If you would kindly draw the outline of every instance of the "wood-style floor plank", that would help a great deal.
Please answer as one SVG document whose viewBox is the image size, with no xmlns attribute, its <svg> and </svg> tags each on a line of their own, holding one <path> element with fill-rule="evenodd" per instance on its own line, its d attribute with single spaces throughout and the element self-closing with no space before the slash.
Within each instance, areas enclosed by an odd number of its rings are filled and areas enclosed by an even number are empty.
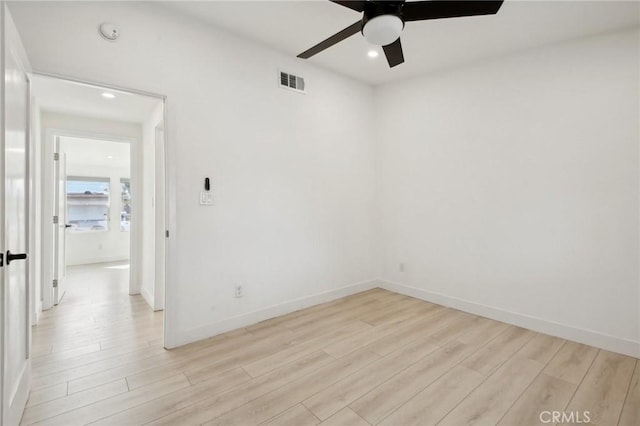
<svg viewBox="0 0 640 426">
<path fill-rule="evenodd" d="M 465 398 L 469 393 L 485 379 L 484 375 L 458 364 L 433 383 L 410 399 L 404 404 L 381 421 L 379 425 L 390 426 L 419 426 L 434 425 Z"/>
<path fill-rule="evenodd" d="M 550 415 L 540 417 L 542 412 L 562 412 L 573 395 L 577 386 L 570 383 L 542 373 L 535 379 L 531 385 L 505 415 L 499 423 L 500 426 L 512 426 L 516 424 L 523 425 L 544 425 L 543 421 L 550 420 Z"/>
<path fill-rule="evenodd" d="M 582 380 L 598 352 L 596 348 L 574 342 L 566 342 L 545 368 L 545 373 L 562 380 L 578 385 Z"/>
<path fill-rule="evenodd" d="M 27 403 L 27 407 L 35 406 L 40 404 L 46 402 L 66 396 L 67 396 L 67 383 L 60 383 L 60 384 L 34 391 L 30 393 L 28 402 Z"/>
<path fill-rule="evenodd" d="M 640 361 L 636 361 L 635 373 L 634 374 L 628 391 L 619 422 L 619 426 L 629 426 L 640 425 Z"/>
<path fill-rule="evenodd" d="M 373 388 L 384 382 L 407 367 L 412 365 L 440 347 L 429 337 L 418 339 L 413 343 L 384 357 L 359 371 L 321 390 L 310 398 L 302 402 L 315 415 L 322 420 L 325 420 L 363 395 Z"/>
<path fill-rule="evenodd" d="M 441 421 L 445 425 L 493 425 L 497 423 L 516 400 L 535 378 L 544 366 L 537 362 L 526 358 L 514 357 L 508 360 L 472 392 Z"/>
<path fill-rule="evenodd" d="M 253 377 L 257 377 L 300 358 L 323 348 L 324 346 L 359 333 L 364 332 L 372 327 L 364 322 L 358 321 L 354 322 L 338 329 L 328 329 L 325 333 L 321 333 L 318 338 L 296 345 L 292 346 L 268 356 L 261 357 L 260 359 L 249 363 L 243 364 L 243 368 Z"/>
<path fill-rule="evenodd" d="M 240 368 L 236 368 L 222 373 L 196 385 L 188 387 L 166 395 L 100 420 L 93 424 L 108 425 L 124 425 L 143 424 L 172 413 L 183 408 L 190 406 L 205 398 L 213 393 L 226 391 L 250 380 L 250 376 Z"/>
<path fill-rule="evenodd" d="M 331 385 L 373 363 L 379 357 L 371 352 L 362 350 L 353 353 L 348 356 L 335 361 L 321 368 L 310 375 L 302 377 L 287 384 L 223 415 L 203 423 L 208 426 L 219 425 L 237 425 L 258 424 L 287 409 Z"/>
<path fill-rule="evenodd" d="M 463 365 L 486 375 L 490 374 L 533 338 L 536 333 L 519 327 L 511 326 L 488 344 L 464 361 Z"/>
<path fill-rule="evenodd" d="M 367 421 L 372 424 L 377 424 L 381 420 L 406 402 L 453 367 L 474 349 L 457 341 L 453 341 L 438 349 L 364 395 L 350 404 L 351 408 Z"/>
<path fill-rule="evenodd" d="M 251 401 L 298 379 L 312 373 L 334 361 L 335 360 L 321 350 L 289 365 L 277 369 L 263 376 L 251 380 L 245 384 L 234 388 L 230 391 L 219 394 L 213 393 L 204 400 L 188 407 L 176 411 L 166 416 L 160 417 L 149 423 L 155 425 L 173 425 L 177 424 L 190 425 L 198 425 L 224 414 Z M 368 353 L 357 354 L 363 357 L 370 357 Z M 359 358 L 353 358 L 351 362 L 358 362 Z"/>
<path fill-rule="evenodd" d="M 119 394 L 128 393 L 128 388 L 125 380 L 121 379 L 89 390 L 78 394 L 71 395 L 34 406 L 26 409 L 23 416 L 22 423 L 26 425 L 37 423 L 41 421 L 91 404 Z"/>
<path fill-rule="evenodd" d="M 533 338 L 518 351 L 518 354 L 522 356 L 539 362 L 546 365 L 554 356 L 563 345 L 565 341 L 559 338 L 542 334 L 536 334 Z"/>
<path fill-rule="evenodd" d="M 428 313 L 425 321 L 421 321 L 403 328 L 396 333 L 380 338 L 364 347 L 382 356 L 387 355 L 398 348 L 409 344 L 415 340 L 416 332 L 426 337 L 435 333 L 453 323 L 463 314 L 458 311 L 446 309 L 441 309 L 434 313 Z"/>
<path fill-rule="evenodd" d="M 152 400 L 182 389 L 186 390 L 189 386 L 189 382 L 184 375 L 178 375 L 167 379 L 163 380 L 153 385 L 127 392 L 124 392 L 116 395 L 65 413 L 54 417 L 49 418 L 35 424 L 55 426 L 66 425 L 68 426 L 89 424 L 101 419 Z"/>
<path fill-rule="evenodd" d="M 370 424 L 360 417 L 357 414 L 347 407 L 346 407 L 335 414 L 328 419 L 321 423 L 322 426 L 370 426 Z"/>
<path fill-rule="evenodd" d="M 600 350 L 593 363 L 566 409 L 567 412 L 583 412 L 588 411 L 592 424 L 605 426 L 617 424 L 625 401 L 637 359 L 603 350 Z"/>
<path fill-rule="evenodd" d="M 263 425 L 278 426 L 314 426 L 320 423 L 320 420 L 316 417 L 302 404 L 298 404 L 263 424 Z"/>
</svg>

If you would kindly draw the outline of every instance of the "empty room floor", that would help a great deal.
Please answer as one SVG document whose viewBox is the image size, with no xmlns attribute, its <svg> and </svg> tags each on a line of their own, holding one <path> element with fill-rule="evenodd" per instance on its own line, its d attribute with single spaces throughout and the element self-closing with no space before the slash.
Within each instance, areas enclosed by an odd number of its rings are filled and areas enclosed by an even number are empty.
<svg viewBox="0 0 640 426">
<path fill-rule="evenodd" d="M 556 338 L 379 289 L 375 289 L 290 314 L 169 351 L 162 350 L 162 313 L 153 313 L 140 296 L 128 296 L 116 277 L 125 277 L 122 269 L 80 268 L 71 272 L 66 303 L 43 314 L 40 324 L 34 329 L 33 389 L 21 424 L 78 425 L 82 424 L 247 425 L 433 425 L 528 425 L 551 419 L 555 410 L 585 422 L 585 411 L 592 424 L 633 426 L 640 424 L 640 366 L 637 359 Z"/>
</svg>

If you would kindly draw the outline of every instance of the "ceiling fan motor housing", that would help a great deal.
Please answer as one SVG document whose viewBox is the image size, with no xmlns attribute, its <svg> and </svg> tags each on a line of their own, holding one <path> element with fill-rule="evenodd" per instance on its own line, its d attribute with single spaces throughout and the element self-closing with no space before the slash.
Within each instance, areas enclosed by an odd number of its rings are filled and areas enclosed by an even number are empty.
<svg viewBox="0 0 640 426">
<path fill-rule="evenodd" d="M 375 45 L 384 46 L 391 44 L 398 39 L 404 27 L 404 21 L 402 17 L 402 6 L 403 2 L 395 2 L 379 1 L 381 2 L 368 1 L 365 5 L 361 32 L 367 41 Z"/>
</svg>

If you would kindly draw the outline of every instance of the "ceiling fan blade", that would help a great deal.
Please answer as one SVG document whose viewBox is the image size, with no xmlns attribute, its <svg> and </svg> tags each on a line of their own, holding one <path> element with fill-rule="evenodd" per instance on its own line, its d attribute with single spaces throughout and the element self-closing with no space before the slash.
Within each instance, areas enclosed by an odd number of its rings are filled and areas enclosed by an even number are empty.
<svg viewBox="0 0 640 426">
<path fill-rule="evenodd" d="M 323 41 L 302 53 L 297 56 L 299 58 L 307 59 L 328 48 L 361 31 L 361 21 L 357 21 L 357 22 L 344 29 Z"/>
<path fill-rule="evenodd" d="M 430 0 L 424 1 L 405 2 L 402 9 L 403 20 L 407 21 L 415 21 L 446 18 L 470 16 L 494 14 L 499 10 L 504 0 L 489 1 L 479 0 Z"/>
<path fill-rule="evenodd" d="M 358 1 L 350 0 L 352 1 L 346 0 L 348 1 L 329 0 L 332 2 L 343 6 L 358 12 L 363 12 L 365 7 L 366 1 Z"/>
<path fill-rule="evenodd" d="M 404 62 L 403 52 L 401 42 L 399 37 L 396 41 L 386 46 L 383 46 L 383 50 L 387 59 L 390 69 Z"/>
</svg>

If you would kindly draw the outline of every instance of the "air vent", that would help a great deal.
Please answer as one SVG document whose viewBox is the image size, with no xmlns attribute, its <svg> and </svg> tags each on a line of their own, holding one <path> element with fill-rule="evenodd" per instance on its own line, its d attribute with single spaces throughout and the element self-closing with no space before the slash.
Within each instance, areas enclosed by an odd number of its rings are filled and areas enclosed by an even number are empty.
<svg viewBox="0 0 640 426">
<path fill-rule="evenodd" d="M 287 88 L 293 90 L 297 92 L 304 93 L 305 91 L 305 85 L 304 78 L 291 74 L 283 72 L 280 72 L 280 87 Z"/>
</svg>

